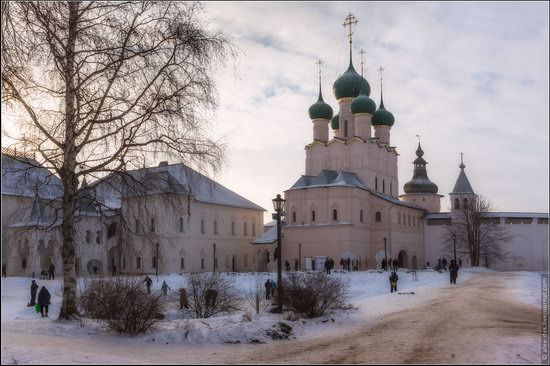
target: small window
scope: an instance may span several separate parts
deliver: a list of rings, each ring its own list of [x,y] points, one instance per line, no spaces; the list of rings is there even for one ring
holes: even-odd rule
[[[379,211],[378,210],[375,214],[375,221],[377,222],[381,222],[381,212]]]
[[[150,221],[150,232],[155,232],[156,230],[156,222],[155,218],[151,218]]]
[[[22,269],[26,269],[27,267],[27,260],[28,259],[24,258],[22,260],[21,266],[22,264]]]
[[[408,226],[411,226],[411,216],[409,215],[407,215],[408,222]]]
[[[217,220],[215,220],[214,223],[214,235],[218,235],[218,229]]]
[[[179,219],[180,232],[184,232],[184,219],[185,218],[181,217]]]
[[[139,269],[141,268],[141,257],[137,257],[136,260],[136,268]]]
[[[205,234],[205,220],[203,219],[201,219],[201,234]]]
[[[292,222],[296,222],[296,213],[294,210],[292,213]]]
[[[348,122],[346,119],[344,122],[344,137],[347,137],[348,135]]]
[[[244,229],[243,227],[244,231],[244,235],[246,236],[248,235],[247,228],[247,224],[245,221],[244,225]]]
[[[336,221],[338,220],[338,211],[337,209],[333,209],[333,220]]]
[[[378,189],[378,179],[379,178],[375,177],[375,191],[379,190]]]
[[[180,260],[180,267],[181,269],[185,269],[185,261],[184,257],[181,257]]]
[[[136,235],[139,235],[140,231],[140,221],[137,219],[136,218],[135,225],[135,231]]]
[[[255,223],[252,223],[252,235],[255,236],[256,236],[256,228]]]
[[[315,210],[312,210],[311,213],[311,221],[314,222],[316,221],[316,214]]]
[[[201,258],[201,269],[205,269],[204,262],[204,258]]]
[[[363,223],[364,221],[363,213],[363,209],[360,209],[360,222]]]
[[[91,232],[92,231],[88,230],[86,232],[86,239],[85,239],[88,244],[91,242]]]
[[[152,268],[157,268],[157,257],[152,257]]]
[[[96,234],[96,244],[101,244],[102,232],[103,231],[97,231]]]
[[[393,195],[392,183],[390,180],[390,195]]]
[[[383,180],[382,184],[383,182],[383,186],[382,189],[384,194],[385,192],[385,180]]]
[[[231,234],[234,235],[235,235],[235,222],[231,222]]]
[[[122,269],[124,269],[125,271],[126,267],[126,257],[123,257],[122,260]]]

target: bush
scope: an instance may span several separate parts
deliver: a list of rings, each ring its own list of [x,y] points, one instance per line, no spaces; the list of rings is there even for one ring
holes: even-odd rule
[[[265,293],[266,293],[264,276],[259,275],[255,275],[253,286],[247,290],[243,293],[245,301],[250,307],[257,315],[268,310],[271,304],[271,300],[265,298]]]
[[[132,335],[147,332],[162,315],[161,313],[163,306],[162,298],[160,293],[148,294],[144,285],[140,279],[128,277],[115,277],[111,278],[93,278],[86,281],[78,296],[78,302],[81,314],[106,324],[111,329],[120,333],[127,333]]]
[[[194,311],[197,318],[207,318],[222,313],[230,313],[239,309],[240,298],[234,284],[230,281],[218,275],[210,273],[201,273],[199,274],[193,274],[189,277],[187,289],[188,294],[189,308]]]
[[[284,296],[284,305],[296,314],[310,318],[322,316],[329,309],[341,308],[345,303],[347,294],[348,284],[335,276],[330,276],[322,272],[316,272],[312,273],[289,273],[283,282]]]

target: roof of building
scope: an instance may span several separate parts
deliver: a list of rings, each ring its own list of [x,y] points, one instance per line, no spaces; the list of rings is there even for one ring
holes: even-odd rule
[[[337,100],[348,97],[354,98],[358,96],[362,87],[364,87],[366,91],[366,95],[369,96],[371,91],[368,81],[356,72],[352,64],[351,55],[350,56],[350,61],[348,69],[334,82],[333,87],[333,91],[335,96]]]
[[[111,209],[120,207],[122,194],[133,196],[170,193],[190,195],[197,201],[207,203],[264,211],[265,209],[241,196],[220,184],[189,167],[181,163],[166,165],[129,171],[124,174],[111,175],[111,181],[108,185],[104,184],[105,192],[100,199]]]
[[[550,214],[546,213],[540,213],[518,212],[489,212],[485,214],[488,217],[494,217],[517,218],[548,218]],[[451,212],[442,212],[440,213],[429,213],[424,216],[424,219],[428,220],[435,219],[444,219],[453,217]]]
[[[310,106],[308,111],[310,119],[314,120],[315,119],[323,119],[330,120],[333,116],[333,111],[330,105],[324,102],[321,89],[321,83],[319,86],[319,94],[317,102]]]
[[[277,225],[273,225],[252,242],[250,243],[255,244],[272,244],[277,241]],[[281,226],[285,226],[286,224],[285,222],[281,222]]]
[[[462,161],[459,167],[460,167],[461,170],[458,177],[454,187],[452,193],[467,193],[474,194],[474,192],[468,179],[464,171],[465,166]]]
[[[417,157],[413,163],[415,167],[414,170],[413,178],[403,186],[406,193],[426,193],[435,194],[439,191],[437,185],[430,180],[427,175],[426,162],[423,158],[424,153],[421,147],[419,142],[418,148],[416,152]]]
[[[11,195],[29,197],[34,197],[37,190],[40,197],[50,199],[58,198],[63,196],[63,187],[61,181],[58,177],[35,160],[30,158],[10,155],[2,153],[2,174],[1,193],[4,195]]]

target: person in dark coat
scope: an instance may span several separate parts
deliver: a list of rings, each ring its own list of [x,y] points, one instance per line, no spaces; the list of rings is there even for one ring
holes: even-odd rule
[[[325,261],[324,265],[326,273],[326,274],[330,274],[331,273],[330,271],[331,267],[329,259],[327,258]]]
[[[38,295],[38,303],[41,307],[41,317],[48,317],[48,313],[50,302],[51,296],[49,292],[46,288],[47,287],[43,286],[40,291]]]
[[[49,267],[49,278],[47,279],[51,279],[54,280],[55,278],[55,267],[53,263],[51,263]]]
[[[290,263],[287,261],[285,261],[285,268],[287,272],[289,272],[291,268]]]
[[[386,260],[384,259],[382,259],[381,265],[383,270],[385,271],[386,269]]]
[[[28,305],[26,305],[30,307],[36,305],[36,300],[37,290],[39,286],[37,285],[35,280],[32,280],[31,287],[31,299]]]
[[[164,296],[167,296],[167,291],[169,290],[171,291],[170,287],[167,285],[166,281],[163,281],[163,283],[161,287],[161,291],[163,292]]]
[[[330,260],[330,269],[332,270],[334,267],[335,263],[333,259],[331,257]]]
[[[350,271],[351,271],[351,259],[348,257],[346,264],[347,266],[347,270]]]
[[[2,276],[5,277],[7,276],[7,265],[5,262],[2,266]]]
[[[398,269],[399,267],[399,261],[396,259],[394,259],[393,262],[393,267],[394,271]]]
[[[147,291],[148,295],[149,294],[151,293],[150,289],[153,281],[152,280],[148,275],[146,275],[144,281],[142,282],[146,283]]]
[[[444,271],[447,271],[447,265],[448,263],[445,257],[444,259],[443,257],[442,262],[442,266]]]
[[[270,299],[271,291],[271,283],[269,279],[267,279],[265,285],[264,285],[266,289],[266,299]]]
[[[393,290],[397,291],[397,286],[398,276],[396,272],[394,271],[392,271],[392,273],[389,277],[391,292],[392,293],[395,291]]]
[[[297,259],[295,259],[295,262],[294,267],[295,271],[298,271],[299,267],[299,263]]]
[[[180,291],[180,309],[183,309],[184,307],[187,309],[189,309],[188,300],[186,289],[182,287],[179,291]]]
[[[453,284],[453,283],[456,284],[456,280],[458,273],[459,267],[455,260],[453,259],[450,264],[449,266],[450,278],[450,283]]]

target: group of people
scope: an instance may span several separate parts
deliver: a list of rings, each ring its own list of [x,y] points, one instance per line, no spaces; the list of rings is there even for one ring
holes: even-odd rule
[[[456,260],[451,260],[451,261],[448,269],[450,274],[450,283],[452,284],[456,284],[456,280],[458,276],[458,271],[460,267]],[[397,290],[397,283],[399,278],[396,272],[396,267],[394,266],[395,269],[393,270],[389,277],[390,285],[390,292],[392,293]],[[447,263],[445,259],[441,264],[445,263],[445,268]],[[385,264],[384,262],[383,260],[383,264]]]
[[[42,271],[40,273],[40,279],[44,279],[53,280],[55,279],[55,267],[53,263],[49,266],[48,270],[42,269]],[[34,278],[34,274],[33,272],[33,276]]]
[[[264,286],[266,290],[266,299],[270,299],[273,295],[274,297],[277,290],[277,283],[273,280],[267,279],[264,285]]]
[[[35,307],[36,311],[41,313],[41,317],[48,317],[49,306],[51,303],[51,295],[45,286],[41,288],[37,299],[37,291],[39,286],[37,285],[35,280],[32,280],[31,287],[31,298],[27,306],[30,307]]]
[[[381,265],[383,270],[386,271],[388,267],[391,271],[396,271],[399,267],[399,262],[397,259],[393,259],[393,262],[391,256],[387,262],[386,263],[386,259],[382,259]]]

